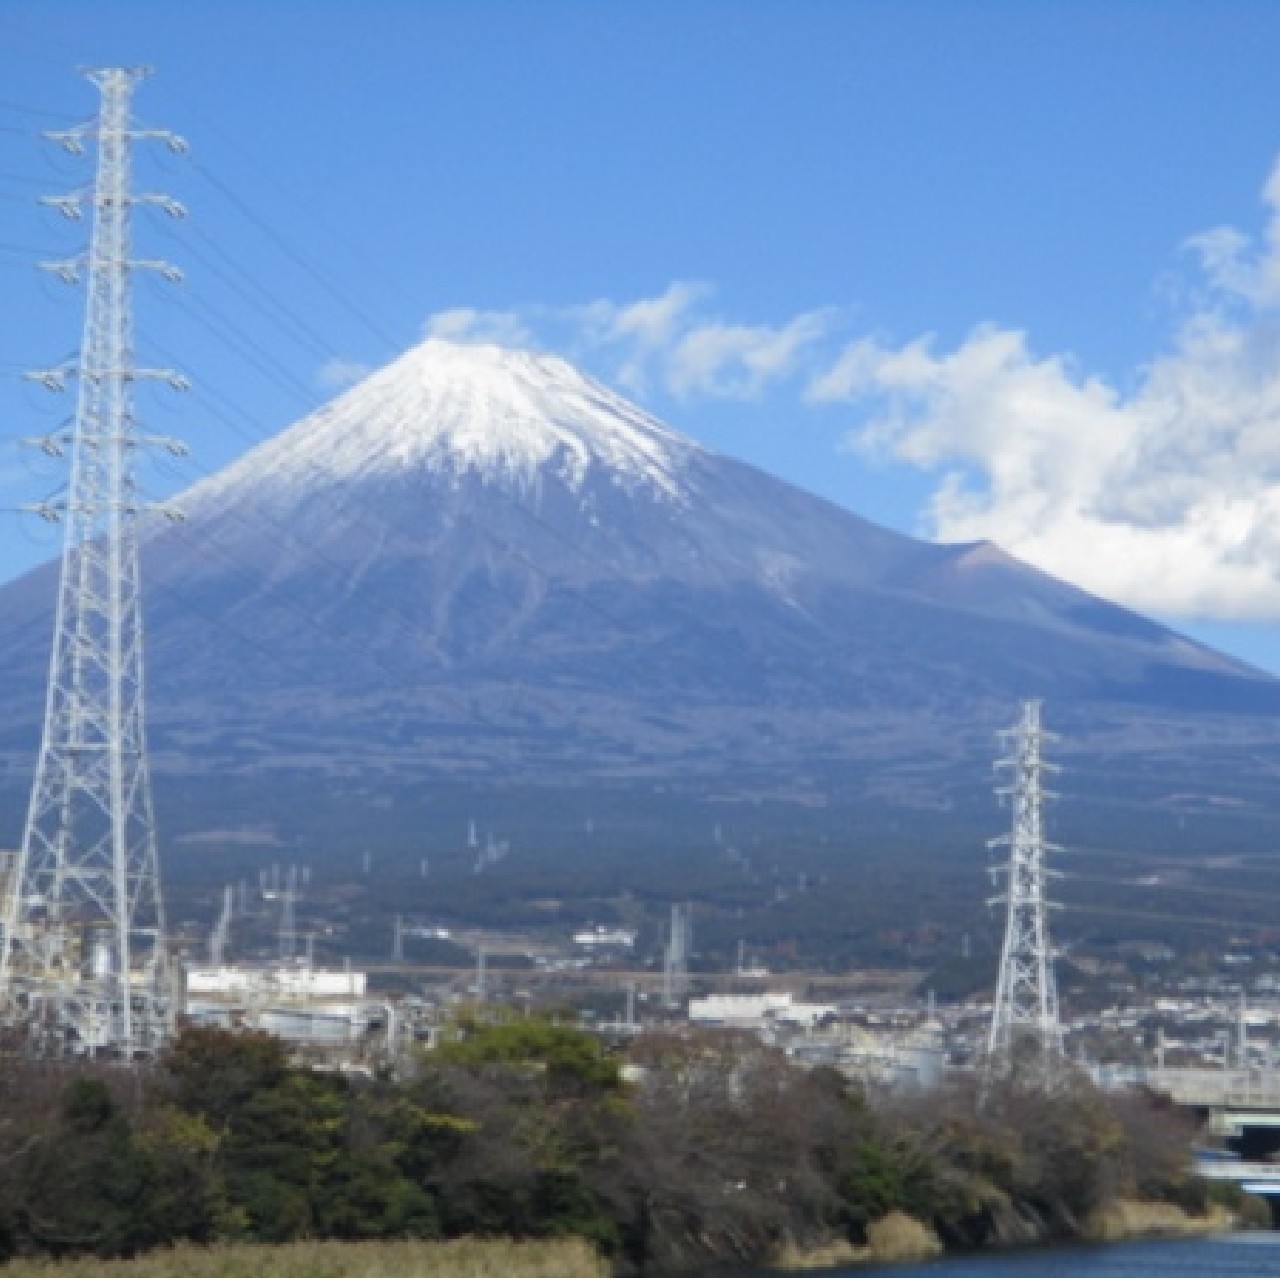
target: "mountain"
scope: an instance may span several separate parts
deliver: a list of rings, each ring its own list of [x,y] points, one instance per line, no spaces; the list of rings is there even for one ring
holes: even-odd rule
[[[937,545],[897,534],[680,435],[555,356],[429,340],[178,498],[187,521],[149,527],[144,550],[152,743],[159,778],[293,777],[436,783],[589,783],[591,779],[745,787],[822,804],[834,791],[908,809],[948,804],[948,779],[986,780],[995,728],[1014,719],[1018,698],[1045,697],[1047,722],[1070,734],[1063,751],[1147,761],[1141,767],[1202,792],[1220,762],[1271,750],[1280,684],[1257,671],[1021,563],[991,544]],[[0,588],[0,755],[18,792],[37,734],[56,574],[52,564]]]

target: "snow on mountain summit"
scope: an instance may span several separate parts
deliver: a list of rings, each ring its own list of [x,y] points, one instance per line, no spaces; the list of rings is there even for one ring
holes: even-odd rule
[[[536,487],[548,468],[575,492],[594,468],[605,470],[623,488],[649,489],[658,498],[680,501],[685,494],[681,476],[691,456],[706,453],[695,442],[675,432],[559,357],[491,345],[461,344],[432,339],[413,348],[191,492],[190,501],[198,504],[270,476],[277,499],[292,489],[313,487],[318,479],[341,482],[384,473],[423,470],[457,478],[469,472],[486,481],[523,488]]]

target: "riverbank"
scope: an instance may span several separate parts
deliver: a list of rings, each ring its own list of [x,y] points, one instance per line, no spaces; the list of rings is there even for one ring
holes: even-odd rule
[[[389,1276],[400,1277],[606,1277],[614,1273],[603,1255],[581,1239],[527,1240],[465,1238],[446,1241],[390,1241],[370,1242],[304,1241],[278,1245],[226,1244],[212,1246],[180,1245],[150,1251],[133,1259],[109,1260],[93,1257],[16,1260],[0,1268],[0,1276],[45,1277],[280,1277],[303,1276],[332,1277]],[[838,1240],[814,1248],[783,1247],[772,1260],[771,1267],[784,1273],[860,1271],[870,1268],[940,1259],[947,1251],[932,1228],[900,1211],[892,1211],[868,1225],[864,1246]],[[1204,1214],[1193,1214],[1167,1203],[1119,1199],[1096,1213],[1086,1224],[1077,1243],[1114,1244],[1146,1239],[1184,1239],[1228,1234],[1238,1226],[1235,1213],[1216,1205]],[[1008,1254],[1010,1250],[997,1248],[961,1255],[969,1258]]]
[[[1203,1238],[1230,1233],[1251,1224],[1243,1221],[1240,1214],[1220,1205],[1211,1205],[1202,1213],[1192,1213],[1168,1202],[1116,1199],[1093,1213],[1077,1234],[1066,1241],[1038,1233],[1036,1225],[1024,1218],[1008,1239],[979,1250],[950,1250],[951,1256],[984,1256],[1007,1253],[1010,1249],[1068,1244],[1114,1244],[1142,1240]],[[838,1240],[813,1248],[783,1247],[772,1261],[777,1270],[790,1273],[820,1272],[929,1261],[949,1253],[932,1227],[897,1210],[868,1225],[864,1246]]]
[[[626,1060],[584,1030],[547,1018],[504,1014],[482,1023],[463,1020],[398,1078],[353,1079],[297,1067],[272,1037],[208,1027],[183,1027],[153,1071],[131,1078],[83,1063],[53,1071],[13,1055],[0,1060],[0,1256],[23,1261],[61,1255],[70,1247],[110,1259],[176,1249],[170,1269],[186,1274],[182,1240],[225,1246],[327,1240],[359,1242],[576,1238],[591,1240],[618,1273],[637,1275],[752,1274],[767,1269],[859,1264],[1080,1240],[1095,1217],[1094,1237],[1169,1230],[1171,1219],[1104,1211],[1120,1196],[1204,1212],[1227,1192],[1191,1177],[1188,1158],[1194,1122],[1151,1095],[1103,1095],[1079,1077],[1050,1092],[1014,1076],[983,1089],[975,1077],[956,1078],[926,1095],[867,1091],[829,1068],[803,1069],[744,1034],[688,1030],[651,1032],[628,1045]],[[366,1272],[479,1274],[423,1258],[369,1265]],[[507,1261],[487,1272],[525,1274],[534,1263]],[[284,1274],[316,1268],[298,1261],[262,1264]],[[318,1262],[348,1275],[336,1246]]]
[[[1120,1199],[1096,1211],[1085,1224],[1083,1239],[1091,1243],[1112,1243],[1149,1238],[1200,1237],[1226,1233],[1244,1226],[1254,1226],[1262,1224],[1242,1221],[1242,1215],[1221,1205],[1210,1205],[1202,1214],[1193,1214],[1171,1203]]]
[[[782,1272],[826,1272],[838,1268],[923,1260],[943,1254],[943,1245],[934,1231],[924,1223],[900,1211],[894,1211],[868,1225],[866,1245],[856,1245],[846,1240],[836,1240],[814,1247],[802,1248],[788,1243],[773,1257],[772,1266]]]
[[[444,1241],[390,1241],[368,1242],[305,1241],[276,1245],[228,1244],[211,1246],[179,1245],[154,1250],[132,1259],[105,1260],[94,1256],[56,1259],[19,1258],[0,1268],[0,1276],[51,1277],[454,1277],[607,1277],[613,1272],[594,1247],[577,1238],[527,1241],[467,1238]]]
[[[875,1280],[879,1278],[902,1280],[1027,1280],[1032,1277],[1073,1278],[1143,1277],[1149,1280],[1219,1280],[1223,1277],[1280,1277],[1280,1232],[1268,1231],[1129,1241],[1115,1244],[1068,1244],[1025,1250],[997,1251],[966,1255],[948,1254],[930,1261],[833,1269],[825,1274],[829,1277],[847,1277],[851,1280]]]

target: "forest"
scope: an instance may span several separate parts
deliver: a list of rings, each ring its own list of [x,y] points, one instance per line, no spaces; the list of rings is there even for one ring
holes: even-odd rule
[[[11,1051],[0,1062],[0,1257],[127,1257],[174,1243],[577,1237],[593,1244],[617,1274],[667,1275],[761,1268],[790,1251],[865,1241],[869,1226],[896,1209],[926,1225],[951,1249],[1079,1236],[1092,1215],[1125,1196],[1204,1210],[1210,1192],[1188,1173],[1188,1123],[1157,1097],[1101,1094],[1082,1079],[1068,1078],[1048,1093],[1016,1077],[985,1091],[965,1080],[926,1095],[870,1095],[830,1069],[802,1070],[749,1037],[727,1032],[655,1033],[641,1037],[622,1055],[567,1020],[490,1012],[459,1016],[440,1043],[394,1077],[340,1074],[294,1066],[283,1044],[266,1034],[188,1025],[146,1070],[36,1062]]]

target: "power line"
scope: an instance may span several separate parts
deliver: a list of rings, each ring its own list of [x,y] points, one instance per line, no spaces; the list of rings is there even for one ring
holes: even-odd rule
[[[309,412],[318,407],[314,394],[275,359],[248,344],[228,318],[202,298],[196,305],[203,314],[193,313],[193,318],[280,389],[299,400]],[[320,270],[303,258],[277,230],[207,166],[195,161],[191,166],[225,196],[263,235],[390,345],[395,341]],[[526,505],[500,490],[498,496],[523,518],[541,529],[546,535],[570,551],[577,558],[610,574],[610,567],[579,540],[570,539]],[[471,520],[475,530],[549,585],[557,581],[515,546]],[[577,605],[607,619],[613,627],[628,631],[627,624],[606,611],[583,590],[574,594]],[[297,314],[257,281],[254,286],[278,309],[293,317]],[[325,348],[324,339],[310,330],[317,344]],[[329,346],[328,352],[332,357],[337,353]],[[219,246],[219,255],[227,258]]]
[[[437,685],[422,681],[418,673],[392,666],[367,646],[343,642],[331,623],[324,623],[304,605],[286,597],[286,608],[310,626],[324,639],[357,654],[366,662],[376,666],[400,686],[428,690],[439,700],[446,702],[465,718],[474,714],[459,698]],[[300,548],[308,558],[321,560],[340,574],[348,574],[348,568],[302,537],[297,532],[260,509],[247,512],[238,507],[223,508],[223,513],[250,528],[257,525],[257,532],[266,532]],[[400,635],[416,638],[419,621],[404,612],[403,602],[384,591],[373,590],[373,598],[385,612],[379,616],[398,618],[403,625]],[[237,569],[244,567],[234,554],[210,534],[205,533],[206,544],[228,564]],[[555,704],[540,694],[521,686],[518,691],[525,699],[551,712],[558,710]],[[176,535],[189,545],[192,526],[184,525],[175,530]]]
[[[1173,855],[1166,853],[1143,853],[1114,850],[1096,850],[1080,848],[1069,844],[1056,852],[1065,857],[1133,862],[1157,862],[1162,865],[1176,863],[1180,855]]]
[[[346,643],[337,636],[331,627],[294,597],[280,593],[278,587],[271,604],[309,626],[331,643],[357,654],[402,686],[410,678],[406,672],[393,668],[371,650]],[[167,531],[199,555],[211,552],[228,565],[242,573],[246,572],[243,562],[207,531],[193,539],[190,526],[179,524]]]
[[[251,365],[278,388],[297,400],[308,414],[312,412],[320,405],[313,392],[275,358],[256,348],[238,333],[225,313],[203,298],[194,297],[194,308],[190,313],[193,319],[231,350]]]
[[[477,534],[537,576],[547,585],[556,585],[556,579],[512,543],[467,516],[467,523]],[[564,545],[577,552],[582,558],[607,570],[607,566],[582,548],[575,546],[523,504],[516,502],[500,490],[494,491],[515,510],[545,530]],[[573,600],[580,607],[597,615],[619,630],[629,630],[627,623],[605,609],[583,592],[576,592]],[[355,510],[351,501],[338,505],[331,514],[343,516],[355,527],[375,536],[380,536],[384,530],[374,525]],[[254,423],[249,414],[210,383],[199,382],[197,396],[207,395],[220,402],[246,424]],[[253,425],[247,430],[241,429],[227,416],[214,410],[214,416],[246,442],[255,445],[272,438]],[[324,478],[324,473],[312,463],[303,461],[310,471]],[[314,544],[305,543],[304,550],[313,555],[318,554]],[[526,690],[526,696],[536,702],[543,696]],[[166,352],[160,344],[152,343],[163,356]],[[392,607],[402,609],[402,605],[396,601]]]
[[[310,226],[318,226],[354,260],[359,261],[366,276],[378,275],[378,295],[397,294],[409,302],[408,295],[402,292],[399,279],[389,274],[363,252],[363,247],[332,222],[324,220],[323,204],[317,200],[302,201],[291,184],[281,183],[278,168],[268,170],[257,166],[258,187],[273,186],[279,197],[292,205],[298,218]],[[176,86],[167,86],[165,90],[201,121],[202,129],[212,136],[219,136],[242,152],[239,140],[228,133],[219,117],[208,115]],[[402,350],[407,344],[404,339],[394,339],[382,335],[391,350]],[[312,263],[311,270],[320,270]]]
[[[280,650],[236,627],[222,614],[212,612],[190,596],[177,590],[168,581],[156,580],[150,585],[226,633],[292,674],[305,686],[330,690],[332,685],[281,654]],[[349,653],[356,654],[394,677],[402,687],[406,679],[404,673],[394,671],[368,650],[336,637],[331,630],[299,604],[285,599],[285,611],[315,630],[328,642]],[[465,719],[474,718],[475,713],[447,690],[434,685],[415,682],[410,685],[415,692],[424,693],[447,705]],[[216,541],[206,535],[199,545],[187,536],[188,530],[179,524],[170,531],[199,556],[210,550],[235,567],[240,565]]]
[[[157,591],[172,599],[183,607],[267,658],[270,662],[287,670],[303,684],[318,687],[327,687],[311,673],[296,665],[276,651],[231,625],[223,616],[208,609],[164,581],[157,580],[149,583],[149,590]]]
[[[1235,851],[1227,850],[1151,851],[1147,852],[1100,848],[1071,844],[1057,851],[1063,856],[1132,861],[1154,861],[1173,868],[1185,870],[1197,868],[1197,863],[1223,858],[1246,860],[1274,860],[1280,857],[1280,851]]]
[[[202,304],[211,315],[204,317],[196,315],[195,319],[228,347],[239,354],[280,389],[292,396],[310,413],[321,407],[317,396],[277,360],[250,346],[234,329],[228,317],[208,304]],[[570,551],[578,559],[610,575],[612,571],[607,562],[597,556],[581,541],[570,539],[526,504],[518,501],[500,488],[494,494],[523,518],[539,528],[553,540]],[[483,536],[549,583],[555,580],[510,543],[471,521],[472,526]],[[606,618],[615,626],[626,629],[626,624],[609,614],[584,595],[580,594],[582,606]],[[338,353],[329,347],[324,354],[337,359]],[[254,437],[259,443],[270,437],[263,433]]]
[[[38,256],[54,256],[60,253],[59,249],[46,247],[42,248],[28,245],[17,244],[10,242],[0,242],[0,251],[21,255],[25,257]]]
[[[36,178],[24,175],[0,172],[0,181],[36,188],[43,189],[48,185],[43,178]]]
[[[321,359],[334,358],[337,353],[299,312],[285,304],[244,268],[214,240],[196,226],[189,229],[226,266],[220,266],[188,243],[185,247],[187,253],[218,278],[244,302],[286,335]]]
[[[1231,918],[1173,915],[1139,910],[1064,903],[1059,909],[1073,914],[1094,915],[1123,918],[1131,918],[1171,924],[1204,926],[1239,931],[1250,931],[1274,929],[1275,925],[1267,921],[1255,922],[1243,921],[1237,917]]]
[[[393,667],[369,647],[354,638],[346,637],[329,622],[324,622],[295,597],[277,594],[272,602],[274,606],[308,627],[328,645],[353,655],[391,679],[399,690],[418,694],[448,707],[464,721],[477,720],[488,729],[504,728],[445,687],[422,679],[414,672]],[[180,594],[168,582],[156,582],[156,586],[202,616],[215,619],[223,630],[291,671],[306,685],[331,690],[333,686],[290,660],[282,659],[276,648],[233,626],[224,614],[215,616],[188,596]],[[191,526],[176,525],[169,532],[200,557],[210,552],[232,568],[243,570],[243,562],[207,532],[196,539],[190,538]],[[540,699],[522,687],[518,692],[537,704]]]
[[[234,348],[279,388],[295,396],[310,413],[319,407],[315,394],[276,360],[255,349],[249,349],[226,318],[221,317],[223,328],[219,333],[217,321],[204,323],[226,346]],[[277,246],[358,316],[367,322],[369,318],[316,268],[301,258],[284,237],[225,183],[197,160],[191,165],[221,191]],[[497,491],[499,498],[582,561],[611,575],[611,566],[592,553],[584,543],[567,537],[528,506],[503,491]],[[554,580],[509,544],[495,538],[473,522],[474,527],[548,582]],[[625,624],[603,611],[583,593],[578,593],[582,605],[609,619],[613,625],[627,629]],[[255,280],[255,287],[283,312],[292,316],[293,311],[272,292]],[[340,352],[307,327],[324,354],[331,358],[341,358]],[[396,345],[393,339],[375,326],[374,331],[392,346]],[[209,241],[225,259],[225,251]],[[265,363],[272,371],[262,368]]]
[[[287,525],[259,509],[247,512],[237,507],[229,507],[222,512],[248,527],[257,526],[257,532],[267,532],[299,547],[309,558],[322,560],[339,573],[346,574],[348,569]],[[445,701],[465,718],[474,714],[459,698],[433,684],[423,683],[417,673],[393,667],[366,646],[342,643],[339,639],[338,644],[359,655],[364,661],[375,665],[399,684],[430,691],[439,700]],[[301,603],[285,599],[286,608],[309,625],[328,642],[334,643],[337,635],[331,623],[323,623]],[[402,635],[417,635],[418,621],[403,612],[404,603],[384,592],[375,592],[375,598],[393,618],[397,617],[413,631],[403,630]],[[210,534],[204,533],[205,543],[234,568],[242,568],[241,562]],[[546,710],[555,711],[555,705],[540,695],[523,687],[519,690],[524,697]],[[186,470],[189,480],[198,481],[205,477],[172,458],[168,464],[175,470]],[[190,547],[191,526],[184,525],[173,528],[173,532]]]
[[[10,100],[0,99],[0,109],[37,118],[61,122],[72,122],[80,118],[61,112],[51,111]]]
[[[342,289],[333,282],[298,251],[227,184],[200,161],[193,160],[192,168],[220,192],[234,207],[301,270],[352,315],[363,323],[367,329],[390,349],[397,352],[403,345],[375,320]]]
[[[1093,876],[1084,876],[1077,873],[1064,873],[1063,880],[1103,884],[1115,887],[1146,890],[1151,889],[1163,890],[1171,894],[1183,893],[1199,897],[1206,896],[1256,902],[1280,902],[1280,895],[1256,893],[1222,888],[1201,883],[1192,884],[1146,883]]]
[[[55,49],[61,50],[65,58],[79,58],[81,51],[80,47],[67,41],[51,37],[45,32],[38,33],[17,25],[9,20],[0,21],[0,31],[39,46],[46,50]],[[24,61],[37,60],[65,75],[69,64],[61,58],[55,59],[44,53],[33,53],[29,51],[23,55]]]

